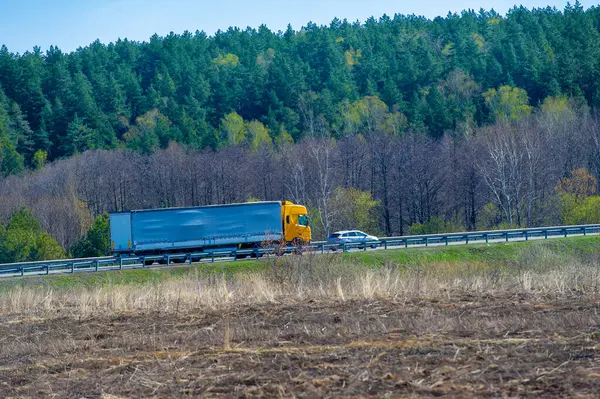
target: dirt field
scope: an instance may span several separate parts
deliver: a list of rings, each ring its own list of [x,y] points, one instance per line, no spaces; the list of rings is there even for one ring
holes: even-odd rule
[[[0,320],[0,397],[112,398],[125,397],[371,397],[439,396],[462,397],[566,396],[597,397],[600,387],[600,319],[598,303],[577,296],[546,301],[522,295],[489,296],[462,296],[449,300],[415,299],[407,303],[384,301],[321,302],[307,301],[292,305],[272,304],[236,307],[227,311],[198,310],[181,314],[125,314],[89,317],[84,319],[63,316],[41,317],[3,316]]]

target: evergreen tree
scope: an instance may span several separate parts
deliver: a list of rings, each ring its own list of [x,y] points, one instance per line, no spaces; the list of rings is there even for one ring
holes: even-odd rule
[[[105,213],[96,218],[92,226],[85,237],[73,245],[71,249],[71,255],[76,258],[107,256],[110,255],[111,250],[109,221],[109,216]]]

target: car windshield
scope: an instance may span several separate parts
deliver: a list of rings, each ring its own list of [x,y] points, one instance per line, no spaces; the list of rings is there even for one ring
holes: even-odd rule
[[[340,236],[340,234],[338,233],[333,233],[329,235],[329,238],[336,238]]]

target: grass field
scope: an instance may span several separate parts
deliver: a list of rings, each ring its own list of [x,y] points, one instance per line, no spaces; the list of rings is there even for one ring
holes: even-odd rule
[[[131,397],[241,396],[258,397],[381,397],[430,396],[473,397],[489,396],[596,397],[600,384],[600,314],[600,236],[534,242],[303,256],[174,268],[98,273],[2,281],[0,287],[0,397],[120,398]]]
[[[454,265],[459,267],[476,265],[481,267],[509,269],[514,267],[518,262],[527,263],[527,267],[531,268],[533,263],[538,264],[548,260],[555,262],[565,259],[587,260],[600,252],[600,235],[576,238],[554,239],[545,241],[511,242],[504,244],[480,244],[443,247],[415,248],[381,251],[356,252],[343,254],[330,252],[328,257],[351,264],[353,269],[357,267],[368,269],[379,268],[387,265],[402,268],[412,268],[422,266],[429,267]],[[222,276],[232,276],[271,269],[271,261],[264,259],[260,261],[249,260],[212,264],[198,264],[173,267],[153,268],[67,275],[32,277],[20,279],[0,279],[0,296],[18,287],[28,287],[37,289],[50,289],[54,291],[71,290],[79,288],[92,289],[125,285],[153,284],[175,279]],[[528,258],[533,258],[531,263]]]

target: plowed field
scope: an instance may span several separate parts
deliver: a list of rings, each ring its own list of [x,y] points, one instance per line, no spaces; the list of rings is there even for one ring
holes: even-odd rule
[[[460,397],[568,396],[597,397],[600,390],[600,325],[599,304],[578,295],[566,298],[531,298],[526,295],[482,296],[449,296],[445,300],[415,299],[408,302],[381,301],[323,302],[308,301],[294,304],[268,304],[257,306],[238,306],[224,310],[197,309],[187,313],[111,314],[82,318],[61,315],[7,316],[0,317],[0,397],[112,398],[121,397],[367,397],[441,396]]]

